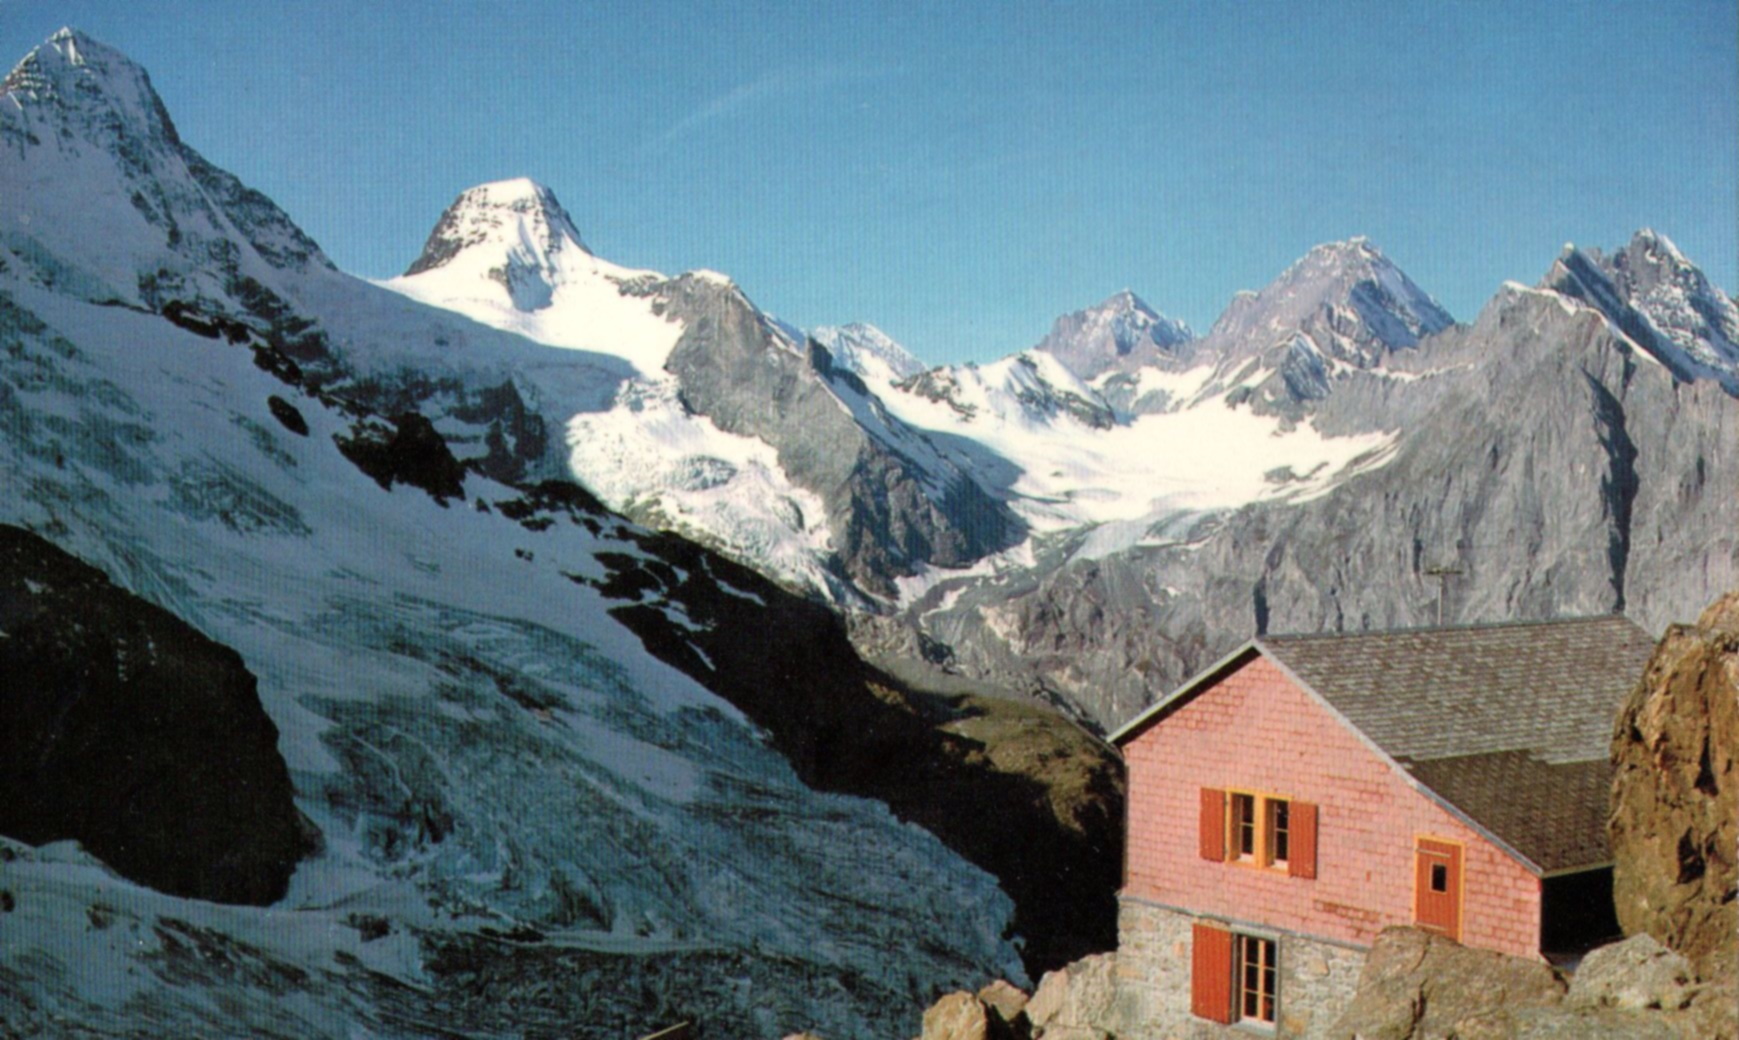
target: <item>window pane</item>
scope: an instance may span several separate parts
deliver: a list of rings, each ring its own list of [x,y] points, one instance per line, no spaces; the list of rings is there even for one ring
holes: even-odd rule
[[[1268,801],[1269,829],[1269,858],[1271,862],[1285,863],[1289,858],[1289,801],[1276,799]]]
[[[1273,1023],[1275,1019],[1277,976],[1276,945],[1274,941],[1239,935],[1237,942],[1238,971],[1237,975],[1238,991],[1236,1004],[1241,1018],[1266,1023]]]
[[[1232,798],[1233,826],[1233,840],[1235,852],[1239,858],[1253,858],[1256,850],[1256,831],[1255,800],[1253,796],[1245,794],[1234,794]]]
[[[1448,882],[1447,865],[1440,863],[1432,863],[1430,870],[1430,884],[1432,891],[1440,893],[1447,892]]]

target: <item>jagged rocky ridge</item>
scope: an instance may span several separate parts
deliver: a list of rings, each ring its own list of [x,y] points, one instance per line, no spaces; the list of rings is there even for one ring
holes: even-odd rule
[[[1093,531],[1066,532],[1035,544],[1035,563],[983,578],[942,579],[898,621],[866,620],[857,625],[861,645],[908,658],[919,640],[951,671],[1055,699],[1111,726],[1254,633],[1408,626],[1438,620],[1464,622],[1624,611],[1657,631],[1739,576],[1739,458],[1726,448],[1739,434],[1739,405],[1720,379],[1688,380],[1608,314],[1546,287],[1506,286],[1472,325],[1444,328],[1381,357],[1373,367],[1338,369],[1330,394],[1312,401],[1308,422],[1326,433],[1390,432],[1375,463],[1300,498],[1257,501],[1231,510],[1156,516],[1138,543],[1107,552],[1093,551]],[[1256,407],[1228,393],[1211,407]],[[1270,476],[1283,483],[1300,475],[1281,469]]]
[[[634,1035],[679,1017],[700,1016],[727,1035],[777,1035],[787,1023],[818,1023],[836,1037],[900,1033],[940,987],[1020,971],[1011,903],[992,877],[876,802],[813,791],[772,744],[799,753],[804,725],[767,732],[707,689],[707,655],[728,660],[716,622],[746,651],[776,660],[782,634],[743,619],[781,610],[773,586],[713,575],[711,558],[631,525],[558,476],[567,418],[608,404],[637,373],[618,357],[539,347],[338,274],[270,203],[213,171],[177,138],[141,70],[85,36],[66,30],[37,50],[8,81],[0,111],[0,183],[28,187],[0,220],[0,446],[9,490],[0,519],[43,535],[238,654],[253,673],[299,808],[323,839],[271,910],[215,906],[122,881],[77,847],[3,842],[6,928],[0,930],[0,1032],[32,1033],[71,1020],[92,1031],[328,1036],[559,1030],[581,1036]],[[888,682],[891,715],[921,715],[929,782],[1029,792],[1024,818],[1078,831],[1080,857],[1109,817],[1090,741],[1039,713],[998,719],[956,698],[926,701]],[[1038,759],[1082,755],[1077,793],[997,754],[1026,747]],[[952,812],[919,786],[902,810],[941,823]],[[837,638],[826,645],[847,677],[867,676]],[[781,692],[802,702],[809,689],[759,687],[760,712]],[[92,215],[91,198],[129,198],[146,200]],[[999,720],[1029,732],[1017,740],[988,739]],[[851,757],[816,747],[809,772]],[[631,630],[611,615],[636,599]]]

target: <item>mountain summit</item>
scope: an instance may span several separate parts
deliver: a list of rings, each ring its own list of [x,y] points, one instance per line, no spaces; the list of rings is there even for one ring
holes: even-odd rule
[[[94,116],[107,117],[94,121],[113,135],[139,134],[174,146],[180,139],[145,70],[117,51],[68,26],[61,29],[23,58],[0,84],[0,96],[10,96],[22,106],[25,100],[35,103],[34,111],[65,119],[74,113],[82,113],[88,122]]]
[[[1739,397],[1739,306],[1710,284],[1705,274],[1682,254],[1668,237],[1648,228],[1638,231],[1624,248],[1608,258],[1598,250],[1567,245],[1541,285],[1593,306],[1639,347],[1666,365],[1685,383],[1704,377],[1717,380],[1729,393]]]
[[[1315,246],[1258,293],[1238,293],[1201,343],[1199,353],[1216,359],[1217,368],[1210,391],[1237,389],[1239,400],[1250,399],[1257,408],[1297,417],[1329,394],[1337,369],[1375,369],[1393,352],[1417,347],[1422,338],[1455,325],[1451,316],[1366,238],[1359,237]]]
[[[442,267],[481,268],[484,275],[504,286],[517,309],[530,311],[549,306],[554,285],[560,283],[568,253],[591,257],[574,223],[549,188],[527,177],[482,184],[465,191],[443,212],[416,261],[406,271],[407,278]]]
[[[1418,345],[1420,338],[1453,325],[1453,318],[1374,245],[1362,236],[1316,246],[1258,293],[1237,296],[1209,333],[1212,339],[1240,343],[1245,353],[1260,352],[1297,331],[1309,334],[1323,355],[1364,369],[1378,363],[1386,353]]]
[[[1194,335],[1186,324],[1161,315],[1130,290],[1124,289],[1096,306],[1058,318],[1049,334],[1034,349],[1053,355],[1077,376],[1087,380],[1113,369],[1129,370],[1146,364],[1168,364],[1189,358]]]
[[[0,84],[0,183],[6,187],[6,205],[0,215],[0,253],[37,283],[85,298],[156,309],[167,299],[200,300],[209,309],[243,309],[237,291],[259,301],[280,284],[279,272],[331,267],[320,251],[271,201],[215,167],[183,142],[145,71],[118,52],[71,28],[60,30],[20,61]]]

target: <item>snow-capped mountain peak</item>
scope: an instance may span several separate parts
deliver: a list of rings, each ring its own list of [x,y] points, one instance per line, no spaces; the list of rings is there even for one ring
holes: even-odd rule
[[[172,144],[180,141],[168,113],[150,83],[147,72],[119,52],[70,27],[64,27],[24,57],[0,84],[0,96],[18,95],[64,115],[70,110],[103,111],[114,117],[109,121],[111,130],[141,132]]]
[[[621,267],[594,255],[584,243],[574,222],[548,187],[524,177],[479,185],[462,192],[441,214],[420,255],[403,276],[381,283],[389,289],[546,344],[594,351],[622,358],[647,377],[659,374],[683,327],[655,306],[649,295],[668,280],[658,272]]]
[[[483,184],[462,192],[443,214],[430,235],[421,254],[405,273],[409,277],[447,266],[458,272],[482,275],[504,287],[516,308],[529,311],[548,306],[555,285],[562,280],[573,254],[583,258],[591,258],[575,224],[548,187],[523,177]]]
[[[829,351],[834,364],[857,374],[873,386],[880,386],[901,381],[925,371],[928,366],[880,329],[867,323],[852,323],[842,326],[821,326],[809,331],[809,336]]]
[[[1057,318],[1049,335],[1034,348],[1054,356],[1082,379],[1091,379],[1113,369],[1127,371],[1144,365],[1171,364],[1188,359],[1194,334],[1185,324],[1160,314],[1127,287],[1094,307]]]
[[[232,289],[260,304],[281,288],[275,272],[330,267],[318,248],[275,205],[183,144],[147,73],[121,53],[74,29],[62,29],[25,56],[0,83],[0,179],[8,202],[0,216],[0,254],[35,282],[91,300],[119,301],[153,310],[170,300],[197,301],[209,309],[244,311],[248,306]],[[125,200],[119,207],[96,204],[107,199]]]

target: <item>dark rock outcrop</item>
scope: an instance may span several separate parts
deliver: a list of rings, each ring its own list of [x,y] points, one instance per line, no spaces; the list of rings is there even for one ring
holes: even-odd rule
[[[1610,829],[1615,856],[1614,893],[1619,920],[1626,933],[1646,933],[1689,958],[1704,978],[1733,973],[1739,946],[1739,907],[1735,900],[1739,843],[1739,616],[1739,593],[1728,594],[1709,608],[1695,624],[1669,628],[1618,720],[1611,750],[1616,769]]]
[[[260,706],[254,679],[235,652],[210,640],[177,618],[110,584],[106,576],[25,530],[0,525],[0,833],[34,844],[74,838],[122,875],[165,892],[225,902],[267,904],[283,896],[296,863],[311,846],[305,824],[294,806],[288,770],[277,749],[277,730]]]
[[[446,441],[427,418],[417,412],[406,412],[393,417],[391,426],[374,419],[362,420],[353,425],[351,436],[335,436],[339,451],[383,488],[390,490],[394,483],[403,483],[422,489],[443,505],[447,499],[464,499],[464,468],[455,458]]]

